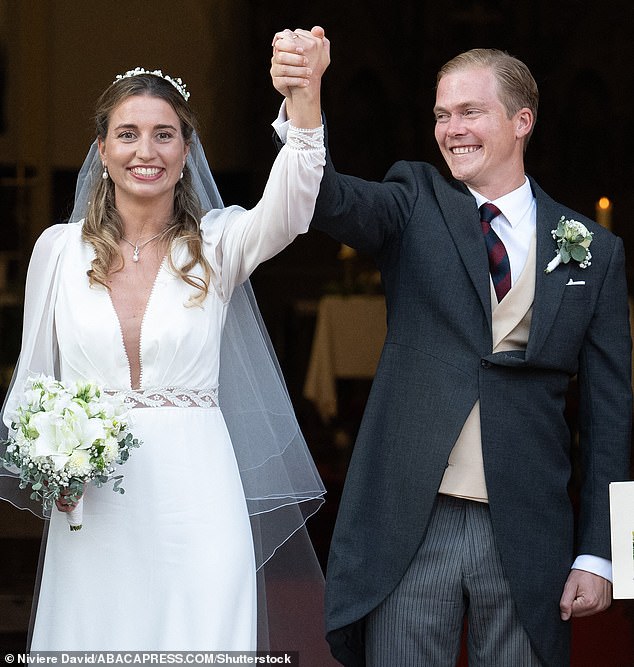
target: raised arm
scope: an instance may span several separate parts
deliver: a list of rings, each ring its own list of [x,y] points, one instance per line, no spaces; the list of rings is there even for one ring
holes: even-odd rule
[[[412,167],[404,163],[387,174],[383,184],[372,183],[336,172],[327,150],[326,164],[311,226],[327,233],[337,240],[370,255],[377,255],[399,231],[409,218],[413,203],[417,198],[417,179],[412,176]],[[306,105],[305,97],[315,85],[330,60],[330,43],[321,27],[317,26],[309,30],[283,30],[274,36],[271,75],[273,86],[285,99],[284,108],[274,126],[279,139],[278,145],[284,143],[288,124],[295,127],[301,126],[300,105]]]
[[[247,279],[256,267],[282,250],[298,235],[306,232],[312,219],[322,177],[325,157],[320,101],[321,78],[330,61],[328,41],[309,32],[284,30],[275,36],[273,43],[275,61],[279,46],[285,55],[279,58],[296,64],[288,66],[300,72],[299,81],[284,79],[286,83],[279,82],[292,110],[291,125],[288,129],[287,141],[274,163],[262,197],[256,206],[249,210],[234,206],[209,211],[202,221],[206,255],[212,265],[216,279],[214,285],[221,298],[228,299],[236,285]],[[279,66],[273,63],[272,70]]]

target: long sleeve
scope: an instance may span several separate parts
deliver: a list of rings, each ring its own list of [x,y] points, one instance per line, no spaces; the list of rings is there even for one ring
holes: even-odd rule
[[[290,127],[288,134],[288,142],[279,153],[272,167],[262,198],[254,208],[246,210],[238,205],[208,212],[202,222],[206,256],[210,262],[219,283],[215,286],[223,300],[228,300],[235,286],[245,281],[260,263],[274,256],[292,242],[296,235],[307,232],[313,214],[325,163],[325,150],[323,140],[323,127],[312,130],[301,130]]]
[[[20,356],[3,411],[3,421],[7,427],[10,423],[10,415],[16,406],[27,376],[34,373],[45,373],[54,376],[56,369],[57,355],[54,326],[54,313],[55,295],[57,288],[57,266],[69,233],[79,233],[79,227],[75,225],[58,224],[45,230],[35,244],[30,261],[26,281],[22,339]]]
[[[21,352],[1,414],[0,425],[0,440],[6,438],[13,414],[21,398],[26,378],[31,374],[42,373],[53,376],[57,371],[57,349],[55,333],[54,314],[55,297],[58,283],[57,272],[60,257],[70,233],[78,233],[79,228],[72,224],[60,224],[46,229],[37,241],[33,250],[27,274]],[[30,499],[30,492],[19,488],[18,481],[15,474],[0,467],[0,498],[8,501],[20,509],[28,509],[38,516],[42,516],[42,503]]]

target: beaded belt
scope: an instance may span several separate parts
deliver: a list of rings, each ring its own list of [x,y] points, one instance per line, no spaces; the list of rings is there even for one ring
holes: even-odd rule
[[[194,389],[164,388],[141,390],[127,390],[107,392],[117,394],[124,397],[126,405],[130,408],[141,408],[174,407],[185,408],[189,407],[218,408],[218,387],[208,389]]]

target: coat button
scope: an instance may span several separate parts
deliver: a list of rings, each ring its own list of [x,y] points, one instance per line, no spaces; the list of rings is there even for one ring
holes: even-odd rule
[[[482,368],[486,369],[490,368],[491,364],[488,360],[483,359],[482,358],[481,363]]]

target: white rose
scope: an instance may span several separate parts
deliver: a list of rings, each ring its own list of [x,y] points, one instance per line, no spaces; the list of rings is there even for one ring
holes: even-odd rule
[[[569,220],[565,225],[564,238],[568,241],[574,241],[577,236],[581,236],[585,238],[589,237],[591,240],[592,236],[586,227],[581,222],[573,220]]]

